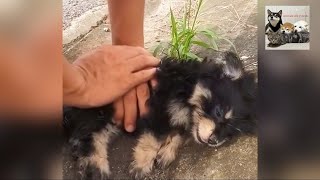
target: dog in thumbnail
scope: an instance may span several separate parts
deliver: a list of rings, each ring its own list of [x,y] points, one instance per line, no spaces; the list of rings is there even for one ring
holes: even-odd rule
[[[268,46],[271,47],[277,47],[286,43],[285,37],[282,35],[281,30],[281,26],[283,25],[282,20],[282,10],[281,10],[278,12],[271,12],[268,8],[268,23],[265,28],[265,29],[269,42]]]
[[[277,32],[280,29],[282,24],[283,24],[282,21],[282,10],[281,10],[278,12],[271,12],[268,8],[268,23],[265,28],[265,32],[268,33],[271,29],[273,32]]]
[[[286,43],[292,43],[292,38],[294,31],[294,24],[287,22],[285,23],[281,26],[281,31],[284,36]]]

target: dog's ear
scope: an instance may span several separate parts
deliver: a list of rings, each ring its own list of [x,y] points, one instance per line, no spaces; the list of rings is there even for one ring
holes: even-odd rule
[[[282,11],[281,9],[278,13],[281,17],[282,15]]]
[[[268,15],[271,15],[272,12],[268,9],[267,11]]]
[[[232,79],[232,80],[236,80],[240,78],[243,75],[244,71],[241,60],[239,59],[238,55],[232,52],[227,52],[225,56],[225,62],[223,66],[223,71],[224,75]]]

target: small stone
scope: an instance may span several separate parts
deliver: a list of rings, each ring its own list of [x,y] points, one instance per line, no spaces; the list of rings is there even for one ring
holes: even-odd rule
[[[105,32],[110,32],[110,28],[107,27],[105,28],[104,29]]]
[[[250,58],[247,56],[241,56],[240,59],[243,60]]]

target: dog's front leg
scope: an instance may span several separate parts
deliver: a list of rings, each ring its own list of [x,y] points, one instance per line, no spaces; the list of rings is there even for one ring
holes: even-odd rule
[[[177,130],[174,130],[168,135],[166,139],[162,144],[157,154],[156,161],[156,163],[160,165],[161,167],[165,167],[167,166],[176,159],[178,152],[179,147],[183,144],[184,140],[184,136],[182,135],[185,133]]]
[[[89,154],[89,156],[80,158],[80,163],[79,165],[85,168],[84,180],[85,179],[103,179],[111,175],[110,168],[108,158],[108,145],[111,141],[112,137],[119,133],[119,129],[114,126],[115,125],[107,124],[106,127],[99,131],[92,134],[92,141],[93,149],[92,153]]]
[[[145,132],[139,137],[138,142],[134,149],[133,156],[133,161],[131,164],[131,168],[130,173],[134,175],[136,177],[134,178],[139,178],[143,177],[152,171],[157,154],[161,145],[160,141],[150,132]]]
[[[134,149],[133,156],[133,161],[131,164],[131,168],[130,173],[134,174],[135,178],[140,178],[145,176],[151,172],[154,167],[155,163],[159,164],[160,166],[165,167],[171,163],[177,156],[178,149],[183,143],[183,133],[173,129],[163,142],[156,138],[151,132],[146,132],[140,136],[137,144]]]

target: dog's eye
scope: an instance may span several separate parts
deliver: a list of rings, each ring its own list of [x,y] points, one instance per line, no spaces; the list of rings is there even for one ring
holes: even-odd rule
[[[223,114],[223,110],[222,109],[218,104],[215,108],[214,113],[215,111],[215,116],[218,118],[222,118]]]
[[[299,28],[302,28],[300,25]]]

